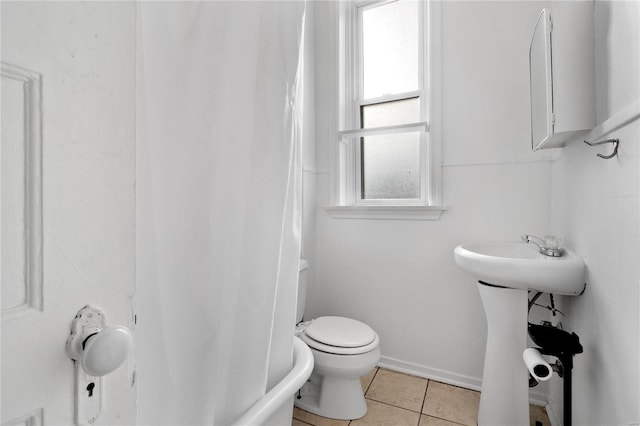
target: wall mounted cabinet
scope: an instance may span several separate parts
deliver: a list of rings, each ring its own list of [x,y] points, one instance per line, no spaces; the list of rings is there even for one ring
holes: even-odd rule
[[[595,70],[594,59],[593,6],[592,2],[559,2],[541,11],[536,24],[531,42],[529,54],[531,107],[531,141],[533,150],[562,147],[591,130],[596,125],[595,106]]]

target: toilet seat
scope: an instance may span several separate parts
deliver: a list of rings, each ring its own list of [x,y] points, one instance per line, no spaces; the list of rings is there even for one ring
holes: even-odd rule
[[[377,347],[379,343],[379,339],[375,331],[365,324],[359,321],[349,318],[333,316],[328,316],[324,317],[320,317],[304,325],[302,329],[299,333],[299,337],[312,348],[323,352],[340,355],[353,355],[366,353],[371,351]]]

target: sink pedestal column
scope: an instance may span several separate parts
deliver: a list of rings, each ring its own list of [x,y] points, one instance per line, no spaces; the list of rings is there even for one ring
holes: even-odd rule
[[[528,291],[493,286],[479,282],[478,287],[487,319],[488,331],[478,421],[478,426],[529,426],[529,402],[528,371],[522,359],[523,352],[526,348],[527,338]]]

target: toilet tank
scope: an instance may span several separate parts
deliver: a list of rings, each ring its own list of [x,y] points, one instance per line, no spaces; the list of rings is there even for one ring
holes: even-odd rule
[[[306,259],[302,258],[301,257],[299,267],[299,275],[298,286],[297,299],[296,320],[296,324],[302,321],[304,315],[305,305],[307,290],[307,278],[309,265]]]

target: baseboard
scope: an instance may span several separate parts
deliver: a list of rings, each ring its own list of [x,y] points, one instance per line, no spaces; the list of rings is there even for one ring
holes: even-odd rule
[[[459,374],[418,364],[400,360],[388,357],[382,356],[378,365],[384,368],[395,371],[429,379],[473,390],[480,391],[481,387],[481,379],[474,377]]]
[[[545,406],[551,425],[552,426],[562,426],[562,423],[560,419],[561,418],[561,414],[558,409],[556,405],[552,399],[550,399],[548,404]]]
[[[378,364],[379,367],[428,379],[476,391],[480,391],[482,382],[481,378],[463,375],[445,370],[430,367],[423,365],[382,356]],[[536,405],[548,407],[547,403],[548,399],[547,395],[540,392],[530,391],[530,403]],[[552,426],[558,426],[558,423],[552,423]]]
[[[547,408],[546,407],[548,404],[548,397],[546,394],[535,391],[530,390],[529,393],[529,400],[530,404],[536,405]]]

